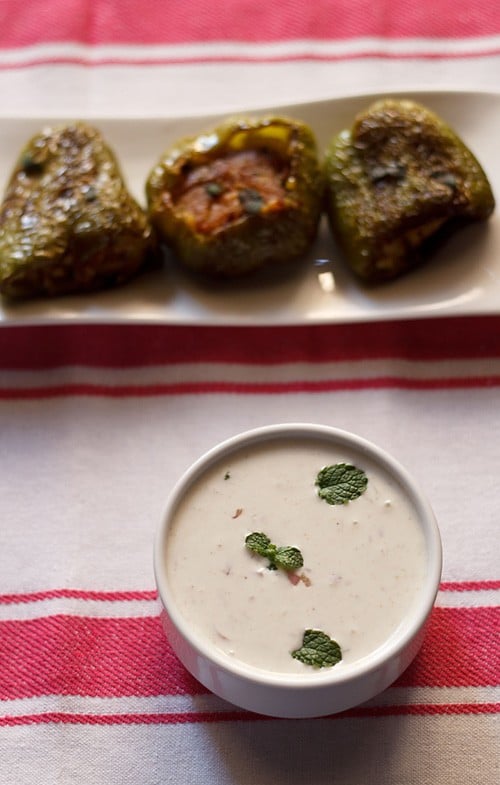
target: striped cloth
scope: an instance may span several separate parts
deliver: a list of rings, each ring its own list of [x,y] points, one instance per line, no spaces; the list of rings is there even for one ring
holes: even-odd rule
[[[313,3],[283,0],[278,4],[257,0],[182,0],[149,0],[143,5],[134,0],[5,0],[0,5],[0,89],[2,114],[23,115],[171,116],[222,111],[371,91],[434,87],[497,89],[499,76],[500,23],[497,5],[490,0],[439,0],[414,3],[409,0],[317,0]]]
[[[500,705],[500,601],[498,482],[500,459],[500,315],[388,321],[374,323],[273,326],[71,323],[38,326],[5,321],[0,327],[0,475],[2,507],[0,538],[0,784],[45,783],[215,785],[380,785],[457,785],[492,785],[500,780],[498,713]],[[414,474],[427,493],[440,524],[444,550],[443,579],[423,647],[411,666],[392,687],[366,704],[339,715],[316,720],[275,720],[243,712],[210,694],[182,668],[161,631],[152,567],[152,538],[172,484],[195,458],[215,443],[244,429],[279,421],[324,423],[356,432],[389,450]],[[498,89],[500,70],[500,9],[485,0],[410,4],[409,0],[241,2],[104,0],[5,0],[0,5],[0,119],[32,116],[139,117],[194,114],[378,90],[434,88]]]

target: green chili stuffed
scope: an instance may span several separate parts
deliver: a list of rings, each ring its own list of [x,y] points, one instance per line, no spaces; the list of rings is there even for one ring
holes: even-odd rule
[[[188,269],[215,276],[231,277],[301,257],[315,239],[322,206],[323,179],[313,132],[305,125],[295,120],[272,117],[261,119],[233,119],[210,132],[182,140],[164,153],[147,180],[146,193],[151,220],[159,235]]]
[[[394,278],[423,260],[441,240],[468,222],[486,220],[493,212],[495,201],[489,182],[478,161],[464,143],[444,121],[428,109],[412,101],[385,99],[377,102],[356,117],[352,129],[343,131],[333,139],[325,154],[325,170],[327,185],[327,210],[332,231],[351,268],[365,282],[378,282]]]
[[[29,141],[22,151],[9,182],[0,211],[0,292],[11,299],[85,292],[124,283],[155,258],[155,244],[152,229],[146,213],[127,191],[116,158],[98,130],[79,122],[73,124],[46,129]]]

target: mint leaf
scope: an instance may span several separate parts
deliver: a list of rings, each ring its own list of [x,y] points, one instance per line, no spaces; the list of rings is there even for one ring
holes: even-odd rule
[[[246,536],[245,543],[248,548],[262,556],[270,557],[270,553],[274,554],[276,550],[275,546],[273,546],[269,537],[261,532],[254,532]]]
[[[269,537],[261,532],[253,532],[245,537],[245,543],[246,547],[258,554],[269,559],[269,563],[268,568],[274,570],[279,567],[288,572],[299,568],[303,566],[303,558],[299,549],[292,546],[282,546],[278,547],[272,543]]]
[[[287,571],[292,571],[301,568],[304,563],[303,556],[298,548],[291,546],[284,546],[276,548],[275,561],[276,565]]]
[[[332,667],[342,660],[342,653],[339,644],[322,631],[312,629],[308,629],[304,632],[302,646],[298,649],[291,652],[292,657],[300,661],[305,664],[315,668]]]
[[[351,501],[359,497],[366,489],[368,483],[368,479],[364,471],[350,464],[343,463],[339,463],[335,465],[325,467],[318,473],[315,485],[319,488],[318,495],[329,504],[334,505],[346,504]]]

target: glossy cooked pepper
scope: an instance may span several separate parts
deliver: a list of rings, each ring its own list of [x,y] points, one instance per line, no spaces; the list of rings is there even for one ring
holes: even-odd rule
[[[322,205],[323,178],[313,133],[306,125],[293,119],[272,117],[260,119],[232,119],[210,132],[182,140],[164,153],[148,178],[146,192],[151,220],[160,235],[186,267],[209,275],[231,277],[299,257],[308,249],[316,235]]]
[[[46,129],[29,141],[22,151],[8,185],[0,211],[0,291],[10,299],[84,292],[119,284],[129,279],[154,257],[153,233],[146,214],[128,192],[115,157],[98,130],[80,122]]]
[[[394,278],[424,259],[442,239],[468,222],[486,220],[494,210],[495,202],[487,177],[475,157],[463,142],[445,122],[428,109],[412,101],[385,99],[377,102],[356,117],[352,129],[343,131],[333,139],[325,154],[325,168],[327,183],[327,210],[332,231],[350,266],[361,279],[368,282],[377,282]]]

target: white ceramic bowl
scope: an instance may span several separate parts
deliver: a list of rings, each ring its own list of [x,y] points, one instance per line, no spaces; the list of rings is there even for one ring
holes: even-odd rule
[[[440,581],[442,556],[439,532],[432,510],[422,493],[406,470],[382,449],[360,437],[332,427],[309,424],[282,424],[262,427],[236,436],[218,445],[197,460],[181,478],[171,492],[155,543],[154,567],[165,632],[176,654],[187,669],[211,691],[239,707],[270,716],[294,718],[320,716],[336,713],[363,703],[382,691],[397,679],[414,658],[423,640],[426,622],[433,606]],[[318,670],[304,668],[304,673],[281,673],[254,666],[228,656],[200,633],[179,608],[174,596],[167,566],[168,537],[174,515],[180,503],[188,497],[193,483],[209,469],[246,448],[268,442],[309,440],[313,439],[348,453],[379,467],[397,486],[413,509],[425,543],[424,576],[406,614],[388,638],[365,656],[349,664]],[[203,524],[200,519],[200,539]]]

